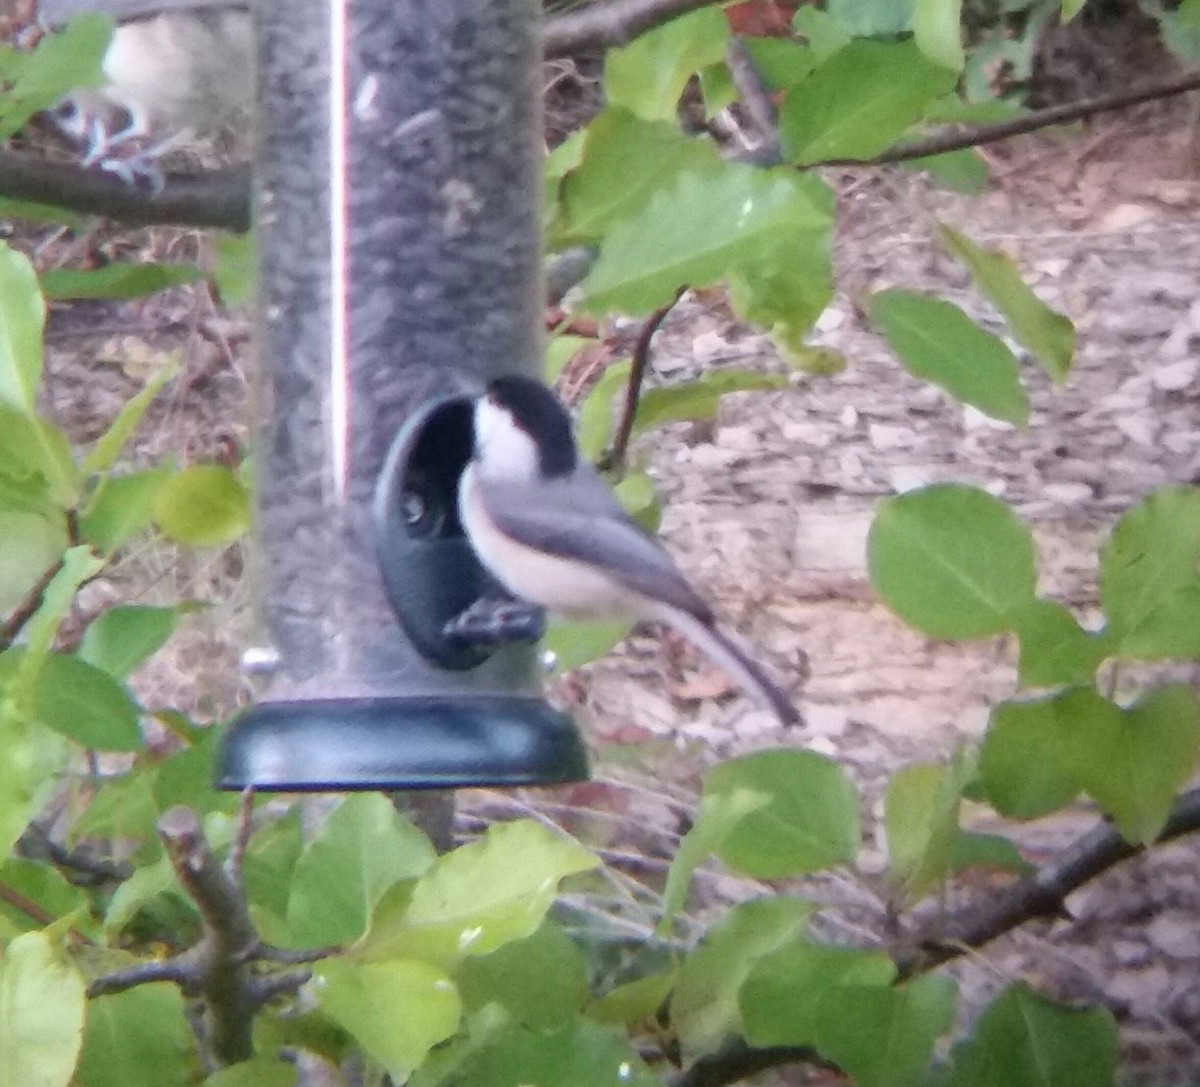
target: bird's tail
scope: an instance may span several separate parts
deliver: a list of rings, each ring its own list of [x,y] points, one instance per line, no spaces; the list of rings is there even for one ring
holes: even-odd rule
[[[700,648],[741,685],[774,713],[786,727],[801,723],[801,716],[788,696],[770,676],[764,667],[730,636],[713,623],[705,621],[679,609],[663,607],[655,617],[675,628]]]

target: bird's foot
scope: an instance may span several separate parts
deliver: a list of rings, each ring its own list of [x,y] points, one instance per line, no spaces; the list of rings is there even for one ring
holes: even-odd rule
[[[447,637],[467,644],[478,645],[496,645],[514,642],[535,642],[545,634],[546,617],[543,609],[527,602],[508,598],[485,597],[478,600],[461,614],[447,623],[443,630]]]

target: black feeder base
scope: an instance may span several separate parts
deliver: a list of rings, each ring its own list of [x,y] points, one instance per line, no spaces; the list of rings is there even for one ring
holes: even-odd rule
[[[587,758],[580,735],[570,718],[537,699],[515,696],[472,697],[420,697],[267,702],[251,707],[234,722],[221,743],[216,766],[216,787],[229,790],[284,791],[333,791],[550,785],[585,780],[588,776]]]

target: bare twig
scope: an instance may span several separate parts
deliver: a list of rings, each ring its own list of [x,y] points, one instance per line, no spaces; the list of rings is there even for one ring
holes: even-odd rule
[[[625,391],[625,395],[613,442],[600,465],[604,470],[614,469],[619,472],[623,471],[636,417],[642,387],[648,365],[651,340],[669,313],[685,292],[686,287],[680,287],[671,302],[655,311],[647,318],[639,332],[632,355],[630,372]]]
[[[166,981],[177,983],[185,992],[191,992],[195,980],[196,964],[185,955],[161,961],[144,962],[100,976],[87,987],[88,999],[125,991],[140,985]]]
[[[754,61],[741,38],[731,37],[726,48],[725,61],[733,82],[764,146],[758,149],[762,153],[773,144],[775,153],[779,155],[778,112],[769,87],[763,79]]]
[[[40,823],[35,821],[28,826],[17,845],[22,855],[31,859],[48,860],[60,869],[65,869],[71,882],[78,885],[93,885],[110,882],[120,882],[129,878],[133,872],[132,866],[91,856],[85,848],[68,849],[54,840]]]
[[[0,626],[0,652],[11,646],[26,624],[36,612],[41,603],[43,595],[52,580],[62,567],[60,561],[48,568],[26,594],[23,599]]]
[[[639,35],[680,15],[713,4],[717,0],[612,0],[606,3],[552,16],[546,20],[543,37],[543,48],[546,59],[625,45]]]
[[[240,897],[243,890],[243,874],[245,857],[249,841],[253,831],[253,809],[254,791],[253,786],[247,786],[241,793],[236,833],[227,862],[227,869],[230,882]]]
[[[343,948],[332,946],[315,948],[293,949],[279,948],[263,944],[255,946],[252,956],[255,960],[297,965],[309,964],[340,953]]]

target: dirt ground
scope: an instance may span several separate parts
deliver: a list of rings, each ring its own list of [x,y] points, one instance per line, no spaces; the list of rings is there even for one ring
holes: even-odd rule
[[[804,728],[783,735],[771,716],[745,703],[685,645],[652,633],[634,635],[613,655],[556,684],[553,696],[576,711],[597,751],[596,783],[527,797],[465,796],[464,826],[480,813],[530,808],[605,844],[623,894],[650,918],[663,867],[694,804],[701,769],[718,757],[785,744],[823,752],[844,762],[863,791],[868,830],[858,877],[828,881],[818,888],[846,936],[882,930],[880,802],[889,772],[908,761],[945,757],[960,740],[979,737],[992,704],[1015,693],[1014,647],[1001,640],[947,646],[909,632],[875,601],[865,577],[864,542],[874,506],[881,497],[937,480],[973,482],[1006,499],[1035,526],[1044,590],[1088,614],[1096,605],[1096,548],[1121,512],[1160,483],[1200,480],[1200,229],[1200,175],[1191,106],[1132,112],[1079,132],[1026,138],[988,153],[995,180],[981,199],[957,198],[902,170],[830,174],[840,193],[837,301],[820,321],[817,341],[842,351],[850,366],[832,379],[794,376],[785,391],[728,398],[715,425],[675,425],[637,449],[664,495],[664,539],[730,624],[761,649],[805,714]],[[1072,919],[1032,926],[955,970],[971,1007],[1019,974],[1065,997],[1103,1001],[1121,1020],[1129,1081],[1183,1085],[1200,1076],[1200,842],[1184,842],[1127,863],[1067,902]],[[176,450],[189,459],[240,456],[250,361],[247,317],[223,312],[199,289],[118,308],[79,304],[54,308],[49,331],[49,398],[54,415],[78,436],[96,434],[171,348],[181,352],[185,372],[147,423],[141,453]],[[1081,338],[1077,367],[1066,387],[1054,389],[1032,362],[1025,369],[1034,409],[1027,431],[993,422],[906,375],[862,319],[855,299],[886,285],[938,291],[1000,331],[963,271],[930,240],[937,218],[1013,255],[1039,296],[1075,320]],[[151,701],[216,716],[237,701],[235,621],[246,604],[237,548],[208,559],[144,551],[90,591],[93,608],[139,584],[140,600],[198,597],[214,603],[138,681]],[[766,337],[734,320],[718,296],[678,304],[653,344],[653,382],[677,381],[703,368],[731,366],[784,370]],[[1031,858],[1046,857],[1095,819],[1083,810],[1015,831]],[[195,235],[94,236],[88,244],[193,257],[204,248]],[[701,874],[697,914],[763,890],[712,868]],[[1122,690],[1131,694],[1148,675],[1122,672]],[[971,826],[996,827],[982,812],[970,812]]]

